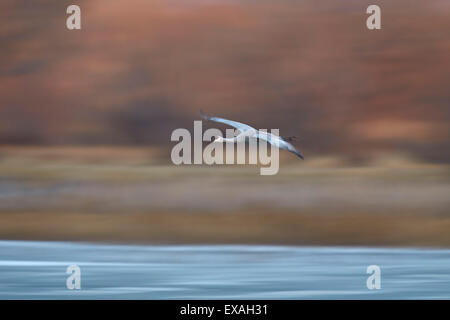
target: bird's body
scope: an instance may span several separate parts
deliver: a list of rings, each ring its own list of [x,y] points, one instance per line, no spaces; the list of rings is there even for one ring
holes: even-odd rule
[[[212,117],[205,114],[201,111],[201,115],[204,119],[220,123],[226,124],[235,128],[240,132],[236,137],[230,138],[216,137],[215,142],[228,142],[235,143],[243,140],[254,139],[261,139],[266,141],[272,145],[277,147],[280,149],[286,150],[295,154],[302,159],[304,159],[303,155],[291,144],[287,141],[281,137],[261,130],[258,130],[248,125],[239,122],[218,117]]]

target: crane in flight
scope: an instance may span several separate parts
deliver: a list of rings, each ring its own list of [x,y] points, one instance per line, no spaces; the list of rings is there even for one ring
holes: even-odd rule
[[[291,137],[283,138],[279,136],[264,131],[258,130],[248,125],[239,122],[226,119],[218,117],[214,117],[206,115],[203,111],[199,111],[203,119],[220,123],[226,124],[235,128],[239,131],[239,134],[232,138],[224,138],[220,136],[216,136],[214,142],[229,142],[234,143],[245,140],[248,141],[248,139],[261,139],[266,141],[272,145],[278,147],[279,149],[286,150],[298,156],[299,158],[304,159],[303,155],[290,143],[287,141],[291,141],[296,137]]]

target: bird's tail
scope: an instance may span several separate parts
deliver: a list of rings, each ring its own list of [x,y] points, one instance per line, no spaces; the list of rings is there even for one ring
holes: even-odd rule
[[[282,137],[282,139],[286,141],[291,142],[297,139],[297,137],[295,136],[289,136],[285,137]]]

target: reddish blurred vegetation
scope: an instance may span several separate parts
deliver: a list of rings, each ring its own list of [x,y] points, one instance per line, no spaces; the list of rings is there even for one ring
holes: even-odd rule
[[[366,9],[372,0],[326,1],[251,1],[151,0],[77,1],[82,10],[82,31],[70,31],[65,28],[66,8],[71,1],[17,1],[1,1],[0,62],[0,144],[71,145],[141,145],[168,148],[170,132],[177,127],[191,128],[200,108],[215,115],[238,119],[260,128],[280,128],[282,134],[301,136],[300,147],[306,155],[345,155],[354,160],[395,152],[407,154],[422,161],[448,163],[450,159],[449,137],[450,67],[450,6],[447,0],[426,1],[416,0],[376,1],[382,9],[382,31],[370,31],[365,28]]]

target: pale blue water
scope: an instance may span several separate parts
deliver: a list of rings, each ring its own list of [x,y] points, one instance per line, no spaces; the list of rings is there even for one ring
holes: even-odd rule
[[[368,248],[360,247],[300,247],[278,246],[212,246],[172,246],[104,245],[55,242],[0,241],[0,299],[7,299],[220,299],[450,299],[450,250]],[[81,290],[67,290],[66,285],[66,268],[74,263],[81,268]],[[370,265],[378,265],[381,269],[381,290],[368,290],[366,286],[366,268]]]

